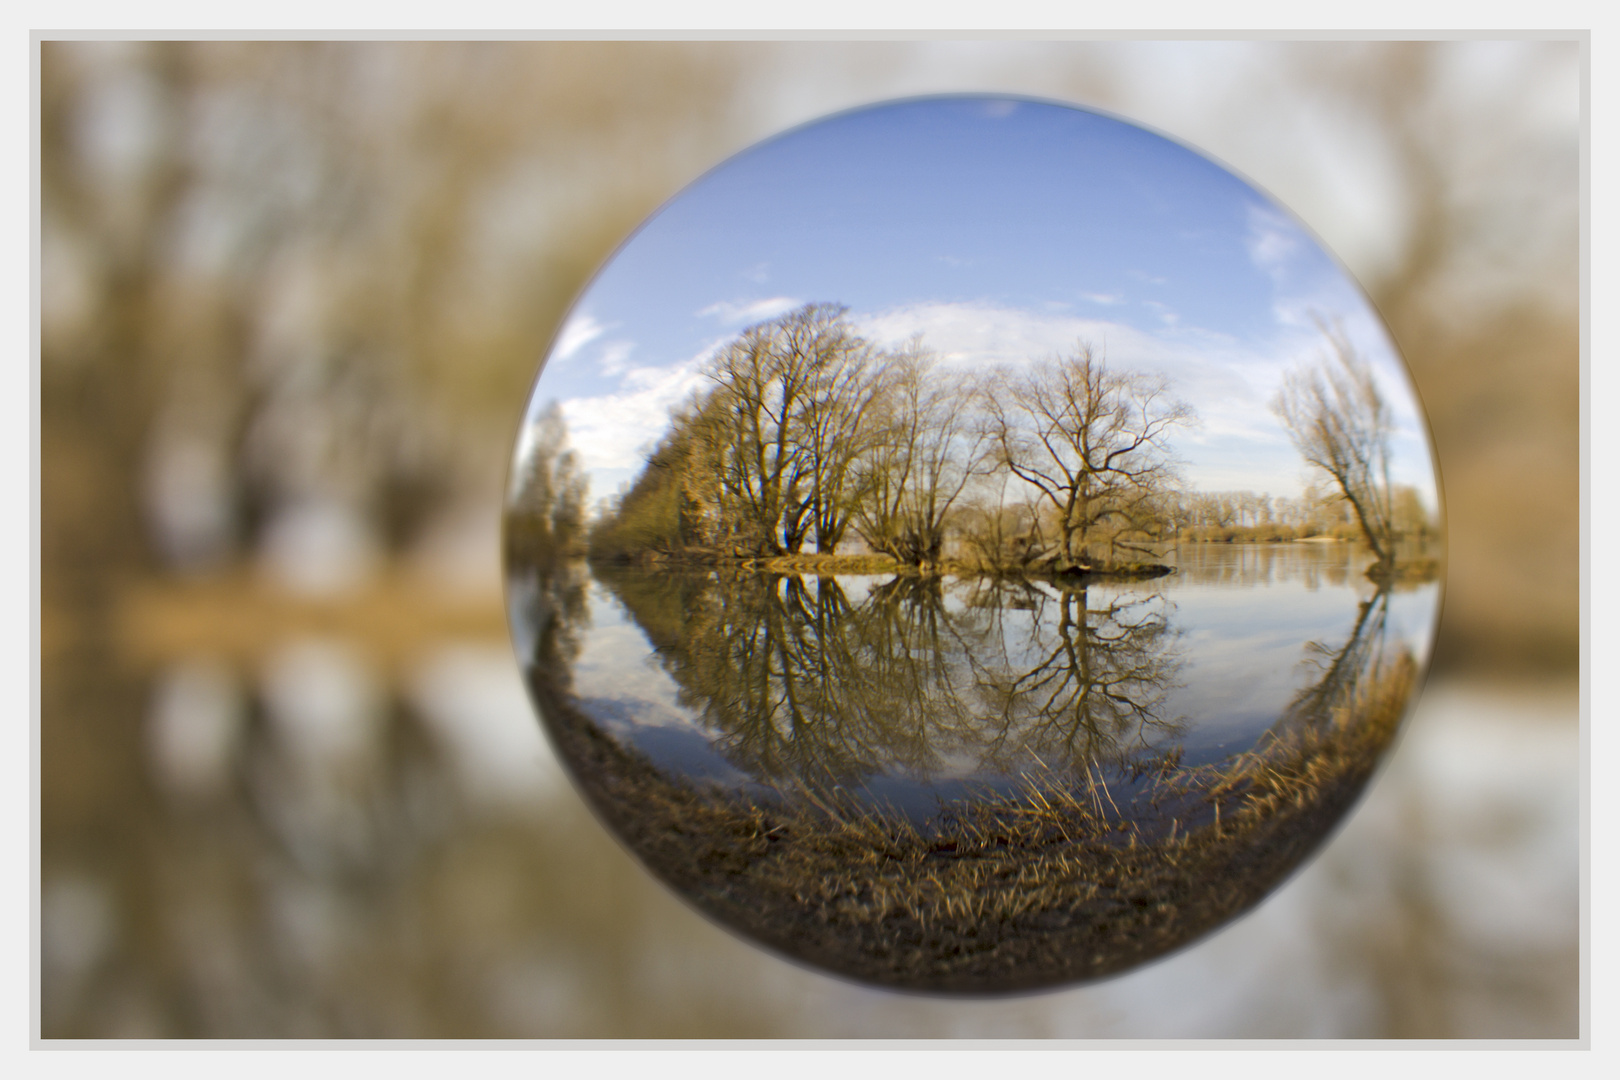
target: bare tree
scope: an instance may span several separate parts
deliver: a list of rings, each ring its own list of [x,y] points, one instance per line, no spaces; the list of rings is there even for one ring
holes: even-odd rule
[[[811,516],[819,552],[833,554],[844,537],[861,498],[867,477],[858,465],[882,436],[882,425],[874,420],[893,381],[888,356],[835,322],[811,350],[812,382],[796,418],[809,470]]]
[[[850,513],[846,487],[863,417],[875,392],[870,347],[851,330],[839,305],[812,304],[748,329],[716,354],[707,371],[716,385],[706,413],[705,437],[718,454],[722,509],[741,548],[759,554],[798,554],[813,527],[823,547],[836,546]]]
[[[1052,514],[1056,536],[1045,560],[1058,572],[1098,568],[1090,547],[1106,536],[1110,562],[1120,547],[1138,550],[1154,531],[1154,504],[1177,477],[1167,441],[1172,430],[1195,420],[1191,407],[1171,396],[1166,379],[1109,370],[1091,346],[1081,342],[1074,354],[1021,373],[1002,372],[983,397],[988,415],[987,433],[1000,465],[1036,490]]]
[[[808,384],[808,367],[777,348],[771,324],[750,328],[716,355],[708,373],[718,383],[714,392],[711,430],[705,432],[711,445],[724,452],[719,473],[724,512],[742,546],[757,553],[780,554],[795,547],[802,537],[803,506],[795,506],[805,478],[806,464],[802,448],[793,437],[791,415]]]
[[[1339,325],[1320,324],[1332,354],[1314,366],[1290,373],[1272,408],[1284,422],[1305,462],[1327,474],[1354,512],[1364,538],[1381,566],[1394,560],[1394,531],[1389,474],[1391,415],[1371,371]]]
[[[971,385],[937,378],[934,359],[915,338],[905,348],[887,357],[892,380],[883,399],[882,432],[869,452],[863,472],[863,499],[855,525],[869,546],[904,563],[927,567],[938,563],[943,553],[947,517],[980,463],[985,433],[974,428],[964,402],[973,399]]]

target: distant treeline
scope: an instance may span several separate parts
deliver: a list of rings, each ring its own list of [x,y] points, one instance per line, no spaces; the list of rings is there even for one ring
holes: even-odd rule
[[[972,373],[942,366],[917,337],[897,348],[881,347],[854,332],[842,307],[816,303],[747,329],[715,352],[703,369],[709,385],[678,407],[640,474],[585,531],[583,483],[555,406],[543,416],[515,496],[508,531],[509,551],[529,559],[588,551],[594,559],[617,562],[718,561],[873,552],[926,571],[951,566],[987,572],[1054,573],[1151,569],[1170,543],[1292,540],[1325,537],[1367,540],[1382,562],[1400,539],[1427,540],[1434,527],[1415,490],[1387,485],[1387,415],[1382,404],[1327,400],[1315,408],[1278,405],[1305,458],[1328,482],[1294,498],[1243,492],[1199,492],[1183,487],[1168,436],[1196,418],[1162,378],[1110,369],[1088,345],[1043,363]],[[1342,378],[1363,377],[1352,354],[1340,351]]]
[[[1235,491],[1212,492],[1188,491],[1170,493],[1165,502],[1166,519],[1179,542],[1255,542],[1295,540],[1322,537],[1344,540],[1363,540],[1363,531],[1351,503],[1334,490],[1313,485],[1299,498]],[[1393,497],[1395,535],[1421,546],[1427,543],[1434,531],[1433,523],[1415,488],[1395,485]]]

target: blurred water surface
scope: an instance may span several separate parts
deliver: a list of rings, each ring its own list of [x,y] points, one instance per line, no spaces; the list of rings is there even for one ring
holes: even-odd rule
[[[1575,1037],[1578,1013],[1578,49],[1574,42],[1354,43],[43,43],[40,56],[41,212],[40,1034],[49,1037],[168,1036],[1112,1036]],[[652,883],[590,818],[552,758],[528,704],[502,619],[497,537],[504,464],[533,369],[570,298],[615,242],[681,184],[749,141],[832,110],[898,94],[976,89],[1024,92],[1109,107],[1214,153],[1300,212],[1366,285],[1400,341],[1430,413],[1448,497],[1449,575],[1432,681],[1395,756],[1337,839],[1256,913],[1188,951],[1116,981],[1029,999],[949,1003],[864,990],[798,969],[726,936]]]
[[[332,739],[320,747],[262,746],[237,764],[247,779],[228,792],[174,791],[162,846],[143,870],[158,894],[147,924],[123,897],[130,882],[91,864],[46,873],[42,893],[45,1022],[59,1035],[646,1037],[993,1037],[1138,1038],[1575,1037],[1579,858],[1577,703],[1568,691],[1484,690],[1453,682],[1431,685],[1391,763],[1331,845],[1254,913],[1189,950],[1112,981],[1035,997],[985,1001],[932,1000],[866,989],[799,968],[743,943],[698,916],[642,872],[581,807],[531,718],[517,677],[501,649],[464,644],[436,661],[445,684],[475,677],[479,689],[462,698],[454,738],[433,749],[443,721],[402,703],[369,747],[378,771],[342,779],[356,752]],[[363,723],[356,673],[312,643],[302,663],[333,665],[302,706]],[[136,959],[148,949],[162,960],[144,971]]]

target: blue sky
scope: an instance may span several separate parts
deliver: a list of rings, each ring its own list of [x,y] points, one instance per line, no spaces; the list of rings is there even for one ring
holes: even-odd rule
[[[1418,485],[1433,505],[1434,482],[1415,399],[1378,319],[1349,277],[1285,211],[1215,163],[1157,134],[1083,109],[1008,98],[934,98],[864,109],[796,129],[730,159],[678,194],[626,241],[583,293],[557,337],[535,388],[529,413],[559,399],[598,499],[611,495],[639,471],[642,453],[665,430],[669,410],[700,385],[700,363],[741,328],[809,301],[844,303],[852,321],[873,339],[898,342],[918,332],[948,365],[972,368],[1043,362],[1083,339],[1104,350],[1109,366],[1165,374],[1202,420],[1176,440],[1192,486],[1297,495],[1307,474],[1268,406],[1286,369],[1324,354],[1314,314],[1338,320],[1373,364],[1401,423],[1394,480]]]

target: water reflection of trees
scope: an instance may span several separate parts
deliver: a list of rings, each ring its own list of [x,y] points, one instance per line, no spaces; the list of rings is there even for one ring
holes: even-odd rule
[[[821,786],[862,781],[876,775],[1014,771],[1035,761],[1048,768],[1083,769],[1092,764],[1115,765],[1169,750],[1180,728],[1164,705],[1180,666],[1166,601],[1157,593],[1118,593],[1096,608],[1088,607],[1087,591],[1032,583],[984,580],[950,585],[938,578],[899,576],[856,598],[833,577],[624,573],[605,578],[660,653],[665,665],[723,754],[756,778]]]
[[[589,626],[590,616],[587,594],[589,577],[582,563],[575,562],[556,562],[525,567],[511,572],[507,583],[508,615],[515,646],[524,665],[540,671],[560,689],[568,686],[572,665],[580,653],[582,631]]]
[[[1321,673],[1295,695],[1271,729],[1274,735],[1284,738],[1308,733],[1320,734],[1331,726],[1349,723],[1359,710],[1362,697],[1387,676],[1389,667],[1400,660],[1387,649],[1390,587],[1381,587],[1373,597],[1360,602],[1357,617],[1347,641],[1337,646],[1315,641],[1305,644],[1307,661]]]
[[[1390,589],[1387,585],[1360,603],[1356,620],[1347,639],[1337,646],[1315,641],[1306,644],[1306,661],[1316,670],[1252,750],[1213,768],[1215,782],[1207,794],[1212,803],[1224,802],[1228,794],[1241,794],[1249,818],[1263,817],[1284,804],[1332,821],[1356,799],[1375,765],[1389,745],[1406,710],[1418,672],[1417,658],[1405,642],[1389,642]]]
[[[1169,621],[1170,603],[1158,592],[1124,592],[1107,595],[1101,607],[1091,607],[1087,589],[1061,586],[1051,591],[1026,581],[986,583],[989,597],[979,602],[998,625],[988,637],[1000,652],[974,658],[975,680],[994,739],[995,757],[1005,762],[1031,752],[1049,767],[1084,768],[1093,763],[1122,766],[1142,757],[1169,754],[1185,723],[1167,714],[1167,699],[1182,666],[1175,646],[1176,632]],[[1028,611],[1023,641],[1008,623],[1010,611]],[[1022,603],[1002,604],[996,594],[1017,593]]]
[[[1364,603],[1346,643],[1311,647],[1321,670],[1259,745],[1228,760],[1193,766],[1161,757],[1132,798],[1116,798],[1096,768],[1099,755],[1120,763],[1175,738],[1162,706],[1178,667],[1171,611],[1154,593],[1057,587],[1049,581],[976,581],[949,588],[937,578],[900,577],[864,592],[829,578],[636,574],[606,579],[664,654],[665,663],[730,754],[799,796],[783,800],[693,782],[610,736],[572,701],[551,699],[556,723],[592,801],[652,869],[722,922],[797,958],[880,984],[926,990],[995,991],[1026,989],[1109,974],[1185,944],[1258,902],[1319,845],[1360,793],[1404,713],[1417,671],[1409,649],[1386,650],[1388,591]],[[1025,770],[1012,788],[976,792],[923,822],[847,790],[815,789],[840,771],[936,760],[968,747],[987,762],[1002,752],[1001,741],[1027,756],[1056,755],[1069,767]]]

